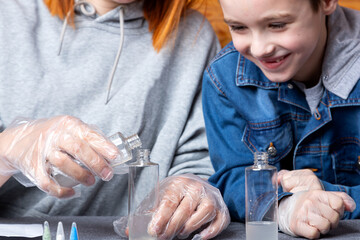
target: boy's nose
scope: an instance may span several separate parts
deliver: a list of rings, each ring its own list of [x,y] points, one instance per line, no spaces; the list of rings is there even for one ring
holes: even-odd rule
[[[268,57],[272,55],[273,55],[275,49],[274,45],[269,42],[266,38],[267,37],[261,36],[263,37],[257,36],[259,37],[253,37],[252,40],[250,48],[251,55],[256,58],[261,58]]]

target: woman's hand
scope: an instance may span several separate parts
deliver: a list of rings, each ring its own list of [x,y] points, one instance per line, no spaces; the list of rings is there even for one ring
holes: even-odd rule
[[[192,174],[184,174],[186,175],[172,176],[165,179],[160,183],[160,200],[158,208],[155,211],[151,222],[148,227],[148,231],[151,235],[156,236],[160,239],[171,239],[175,236],[179,238],[186,238],[192,233],[202,227],[206,226],[198,235],[203,239],[209,239],[215,237],[229,225],[230,221],[229,213],[227,208],[218,189],[212,186],[206,181]]]
[[[42,119],[33,121],[21,120],[17,120],[3,132],[0,135],[0,175],[11,175],[19,171],[19,170],[41,189],[57,197],[68,197],[74,195],[74,189],[63,187],[58,185],[51,176],[52,170],[55,167],[74,179],[83,184],[89,186],[95,183],[94,173],[104,180],[110,180],[113,175],[112,169],[107,162],[115,159],[118,154],[116,146],[109,141],[100,133],[78,119],[70,116],[58,116],[50,119]],[[79,166],[81,162],[86,168]]]

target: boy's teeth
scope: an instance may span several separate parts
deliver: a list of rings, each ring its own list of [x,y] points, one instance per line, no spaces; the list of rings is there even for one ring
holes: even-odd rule
[[[284,58],[282,57],[278,59],[275,61],[278,63]]]

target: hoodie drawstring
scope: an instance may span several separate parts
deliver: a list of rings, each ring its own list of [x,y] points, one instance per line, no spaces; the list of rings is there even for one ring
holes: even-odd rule
[[[63,43],[65,33],[69,16],[70,16],[71,12],[72,11],[78,6],[80,6],[81,11],[84,15],[89,16],[94,16],[96,13],[95,8],[89,3],[83,0],[79,0],[81,1],[76,1],[76,3],[74,5],[73,10],[70,10],[67,14],[63,23],[62,29],[60,37],[60,42],[58,52],[58,56],[60,55]],[[87,6],[88,8],[84,7]],[[91,10],[88,10],[89,9]]]
[[[113,66],[110,77],[108,83],[107,96],[106,98],[105,105],[109,102],[110,98],[111,87],[118,63],[121,53],[124,40],[124,11],[122,5],[119,10],[119,14],[120,30],[120,40],[118,50]]]
[[[120,41],[117,53],[112,69],[108,82],[108,85],[106,98],[105,105],[109,102],[110,98],[111,87],[113,82],[113,80],[121,53],[124,40],[124,8],[120,5],[119,12],[120,34]],[[74,9],[78,6],[80,6],[81,10],[82,13],[87,16],[92,16],[96,14],[95,8],[89,3],[83,0],[79,0],[81,1],[77,1],[74,5]],[[58,56],[59,56],[61,52],[64,39],[65,32],[66,30],[68,19],[71,13],[71,11],[70,10],[67,14],[63,23],[62,29],[60,37],[60,40],[58,52]]]

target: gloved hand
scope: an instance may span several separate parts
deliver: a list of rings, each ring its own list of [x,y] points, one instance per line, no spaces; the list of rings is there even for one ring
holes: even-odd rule
[[[152,220],[148,226],[148,231],[151,235],[156,236],[160,239],[171,239],[175,237],[182,238],[186,238],[192,233],[207,224],[209,224],[200,233],[195,235],[193,239],[210,239],[217,235],[229,225],[230,221],[230,216],[227,208],[218,189],[212,186],[206,181],[192,174],[185,174],[183,175],[166,177],[160,184],[159,189],[159,205],[155,210]]]
[[[339,220],[343,215],[344,211],[354,211],[356,205],[354,201],[350,196],[343,192],[329,192],[321,190],[311,190],[309,191],[297,192],[292,195],[281,200],[279,207],[279,229],[287,234],[295,236],[302,236],[311,239],[319,238],[321,234],[326,234],[329,230],[337,227]]]
[[[319,179],[318,178],[311,170],[307,169],[303,169],[301,170],[294,170],[290,171],[286,170],[282,170],[278,172],[278,184],[282,186],[284,192],[289,192],[293,193],[302,191],[313,190],[324,190],[322,185]]]
[[[75,193],[73,189],[60,186],[52,179],[51,174],[53,167],[58,168],[67,175],[85,185],[92,185],[95,181],[94,174],[99,176],[104,180],[110,180],[113,175],[112,169],[107,162],[115,159],[118,154],[118,149],[100,133],[78,119],[70,116],[58,116],[53,118],[30,121],[24,120],[17,120],[0,134],[0,175],[11,175],[20,171],[42,190],[56,197],[67,197],[71,196]],[[78,163],[84,164],[88,169],[83,168]]]

